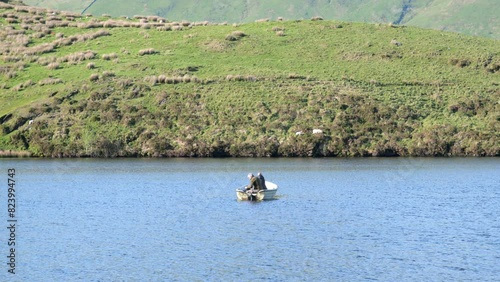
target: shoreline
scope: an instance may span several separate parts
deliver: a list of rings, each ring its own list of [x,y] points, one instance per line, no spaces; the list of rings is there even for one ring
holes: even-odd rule
[[[371,155],[359,156],[107,156],[109,157],[101,156],[37,156],[28,151],[0,150],[0,159],[28,158],[37,159],[243,159],[247,158],[256,159],[297,159],[301,158],[322,159],[385,159],[392,158],[396,159],[401,158],[434,158],[438,159],[443,158],[496,158],[500,157],[499,155],[489,156],[491,155],[450,155],[446,156],[442,155],[437,155],[433,156],[425,155],[417,156],[413,155],[403,156],[393,156],[395,155],[387,156],[375,156]]]
[[[0,158],[34,158],[34,157],[31,152],[27,151],[6,150],[5,150],[0,150]]]

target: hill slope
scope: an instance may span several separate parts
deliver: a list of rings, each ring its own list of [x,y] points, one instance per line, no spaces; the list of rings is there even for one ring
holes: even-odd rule
[[[499,155],[500,86],[500,47],[497,41],[411,27],[311,20],[255,23],[234,26],[184,22],[166,22],[159,16],[129,20],[106,18],[80,18],[78,14],[49,12],[43,9],[0,4],[0,52],[3,61],[0,67],[0,149],[26,150],[35,155],[59,157],[79,156],[380,156]],[[322,134],[312,134],[313,129],[322,129]]]
[[[98,0],[86,11],[95,15],[109,14],[113,16],[156,15],[175,20],[225,22],[252,22],[259,19],[266,18],[275,19],[280,16],[289,19],[309,19],[314,16],[321,16],[326,19],[374,23],[389,23],[404,24],[434,29],[454,31],[472,35],[485,36],[500,39],[500,7],[496,0],[477,0],[461,1],[439,0],[356,0],[346,1],[340,0],[282,1],[272,0],[268,1],[256,0],[252,1],[242,0],[235,1],[223,0],[206,1],[188,0],[176,0],[164,1],[154,0],[140,1]],[[25,0],[26,4],[47,8],[77,12],[83,12],[93,1],[45,0]]]

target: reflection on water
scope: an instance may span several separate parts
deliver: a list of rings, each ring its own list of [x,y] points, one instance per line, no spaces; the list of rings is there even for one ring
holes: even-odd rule
[[[330,280],[352,281],[367,280],[395,281],[410,280],[428,281],[499,280],[500,226],[500,161],[496,159],[404,159],[371,159],[150,159],[78,160],[0,159],[1,172],[12,166],[17,170],[19,228],[18,233],[18,273],[13,277],[0,275],[1,281],[95,281],[222,280],[226,281],[269,280],[273,281]],[[262,171],[268,180],[279,184],[277,200],[256,203],[236,201],[235,189],[247,184],[246,173]],[[8,249],[5,244],[0,250],[6,257]],[[3,229],[0,237],[7,238],[7,230]]]

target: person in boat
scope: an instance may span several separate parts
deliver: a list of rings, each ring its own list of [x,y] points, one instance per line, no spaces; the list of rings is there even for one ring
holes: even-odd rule
[[[260,180],[251,173],[250,173],[246,176],[249,178],[250,182],[250,184],[244,188],[248,191],[249,190],[254,190],[256,191],[261,190]]]
[[[260,181],[260,185],[263,190],[266,190],[267,188],[265,183],[265,179],[261,172],[258,172],[258,176],[257,176]]]

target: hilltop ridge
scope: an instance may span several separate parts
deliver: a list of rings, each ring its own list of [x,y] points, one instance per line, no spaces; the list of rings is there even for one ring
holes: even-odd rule
[[[138,15],[146,16],[151,15],[159,16],[172,20],[202,21],[240,23],[252,22],[256,20],[267,19],[275,20],[279,17],[289,20],[309,19],[316,16],[320,16],[327,20],[336,20],[373,23],[389,23],[409,25],[439,30],[447,30],[466,34],[500,39],[500,7],[496,0],[452,1],[446,0],[353,0],[349,1],[333,0],[300,1],[292,0],[286,1],[238,0],[234,1],[224,0],[216,0],[208,2],[203,2],[192,0],[181,0],[160,1],[156,0],[138,1],[126,1],[110,0],[106,1],[34,0],[24,0],[27,4],[40,7],[81,13],[83,11],[98,16],[105,14],[116,17],[125,16],[132,17]]]

